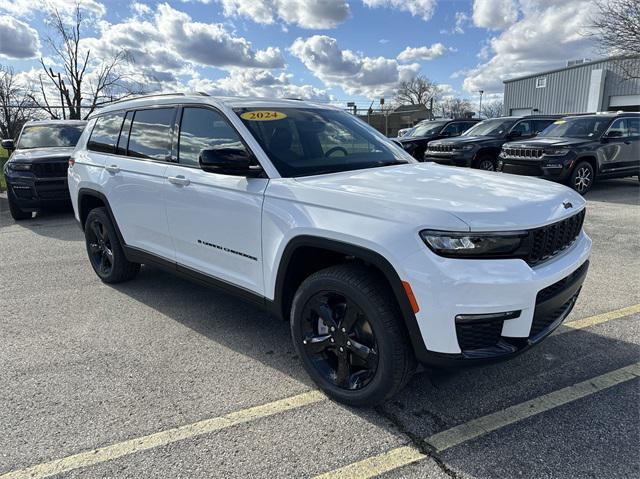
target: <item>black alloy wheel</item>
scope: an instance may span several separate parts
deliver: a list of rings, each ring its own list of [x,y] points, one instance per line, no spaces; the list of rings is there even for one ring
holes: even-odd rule
[[[350,390],[361,389],[369,384],[375,375],[378,367],[377,345],[373,329],[362,310],[356,303],[337,292],[320,292],[310,298],[305,305],[302,313],[303,319],[303,344],[316,369],[328,381],[340,388]]]
[[[593,184],[595,173],[594,175],[594,170],[591,164],[587,162],[580,162],[575,168],[571,176],[571,182],[570,186],[576,191],[581,194],[584,194],[590,190]]]
[[[489,157],[483,157],[478,160],[477,164],[477,168],[482,170],[489,171],[494,171],[496,170],[495,165],[495,163],[493,159]]]
[[[111,273],[114,263],[114,256],[113,252],[112,241],[106,228],[99,219],[93,219],[86,227],[88,228],[87,235],[87,245],[91,263],[98,275],[102,277],[108,277]]]

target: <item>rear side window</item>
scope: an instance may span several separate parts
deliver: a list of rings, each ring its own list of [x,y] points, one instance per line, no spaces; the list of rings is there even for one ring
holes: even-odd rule
[[[516,124],[511,131],[514,132],[520,132],[522,136],[528,136],[533,134],[532,121],[530,120],[524,120],[526,121],[521,121]]]
[[[245,148],[238,134],[218,112],[204,108],[187,108],[183,110],[179,140],[179,163],[189,166],[199,166],[199,156],[202,149],[225,148],[236,148],[240,149]]]
[[[100,152],[109,153],[115,153],[116,143],[117,143],[124,116],[124,113],[113,113],[104,115],[97,118],[96,122],[87,145],[87,149]]]
[[[535,120],[533,121],[534,125],[534,134],[538,134],[550,125],[556,120],[552,118],[550,119],[541,119]]]
[[[635,117],[633,118],[627,118],[627,123],[629,134],[629,136],[633,137],[637,137],[640,136],[640,117]]]
[[[128,150],[128,156],[161,161],[169,161],[171,153],[171,132],[174,121],[175,113],[175,109],[171,108],[157,108],[159,109],[140,110],[136,111],[134,115],[129,137]]]

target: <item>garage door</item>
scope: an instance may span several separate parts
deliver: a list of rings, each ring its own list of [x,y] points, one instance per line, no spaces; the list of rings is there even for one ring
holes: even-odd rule
[[[612,110],[635,111],[640,111],[640,95],[623,95],[619,96],[611,96],[609,103],[609,109]]]
[[[511,111],[511,116],[522,116],[531,115],[532,113],[532,109],[530,108],[512,108]]]

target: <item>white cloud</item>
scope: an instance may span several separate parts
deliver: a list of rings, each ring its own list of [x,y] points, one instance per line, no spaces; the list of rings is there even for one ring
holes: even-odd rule
[[[490,29],[501,29],[509,27],[517,20],[518,14],[517,6],[514,0],[474,0],[473,9],[473,21],[475,26]]]
[[[411,13],[411,15],[419,17],[426,21],[430,20],[434,14],[437,3],[437,0],[362,0],[365,5],[372,8],[376,8],[380,7],[391,8]]]
[[[53,12],[55,8],[63,17],[70,15],[74,12],[77,4],[81,9],[94,15],[100,17],[106,14],[106,9],[104,5],[96,0],[56,0],[55,2],[43,0],[0,0],[0,10],[3,10],[16,17],[30,17],[34,11],[38,11]]]
[[[37,31],[18,19],[4,15],[0,17],[0,57],[4,57],[18,59],[31,58],[35,57],[39,54],[40,46],[39,37]]]
[[[136,15],[143,15],[151,13],[152,10],[150,6],[146,4],[138,2],[135,2],[130,5],[130,7]]]
[[[455,49],[446,47],[441,43],[435,43],[429,47],[425,46],[413,48],[414,47],[406,47],[397,57],[398,60],[403,62],[421,60],[432,60],[443,56],[445,53],[455,51]]]
[[[359,94],[370,96],[391,95],[399,82],[410,78],[416,75],[420,68],[419,64],[400,65],[397,60],[380,57],[366,57],[349,50],[342,50],[334,38],[322,35],[316,35],[306,39],[298,38],[290,48],[290,52],[299,59],[317,77],[329,86],[340,86],[349,94]]]
[[[467,71],[463,86],[467,91],[472,92],[482,89],[488,92],[501,92],[503,88],[502,80],[516,76],[530,74],[565,65],[567,60],[592,56],[594,49],[592,39],[583,35],[584,27],[589,24],[592,11],[592,2],[588,0],[548,0],[537,2],[522,0],[522,18],[510,27],[489,41],[489,47],[484,51],[487,61]]]
[[[321,29],[332,28],[346,19],[350,13],[349,5],[346,0],[219,0],[223,7],[224,16],[237,16],[249,18],[258,23],[271,24],[278,20],[288,24],[293,24],[305,29]]]
[[[283,97],[298,98],[326,102],[331,101],[332,97],[324,90],[316,88],[310,85],[296,85],[291,82],[292,76],[283,72],[276,74],[267,70],[261,70],[231,69],[228,76],[218,80],[210,80],[197,75],[188,82],[188,89],[196,91],[202,91],[214,95],[273,97]]]

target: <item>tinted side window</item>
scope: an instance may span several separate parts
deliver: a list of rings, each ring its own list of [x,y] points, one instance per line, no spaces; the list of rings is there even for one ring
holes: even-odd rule
[[[628,128],[629,132],[629,136],[636,137],[640,136],[640,117],[635,117],[637,118],[628,118],[627,121]]]
[[[238,134],[218,112],[204,108],[184,108],[181,121],[178,152],[178,163],[193,166],[199,166],[199,153],[204,149],[222,148],[227,147],[243,149],[244,146]]]
[[[528,136],[533,134],[532,121],[528,120],[524,120],[526,121],[521,121],[516,124],[511,131],[514,132],[520,132],[522,136]]]
[[[627,123],[627,119],[622,118],[614,121],[607,131],[607,137],[625,137],[629,136],[629,133]]]
[[[174,121],[175,111],[173,108],[161,108],[157,109],[141,110],[136,111],[133,120],[129,137],[128,154],[129,156],[162,161],[169,161],[171,152],[171,129]]]
[[[107,153],[115,153],[115,149],[118,139],[124,115],[124,113],[115,113],[101,116],[97,118],[96,122],[87,145],[88,150],[97,151]]]
[[[458,135],[462,131],[464,130],[460,130],[461,124],[459,123],[450,123],[443,129],[441,133],[448,134],[452,136]]]
[[[131,111],[126,114],[123,124],[120,136],[117,144],[116,153],[120,155],[126,155],[128,143],[131,124],[133,118],[134,112]]]

